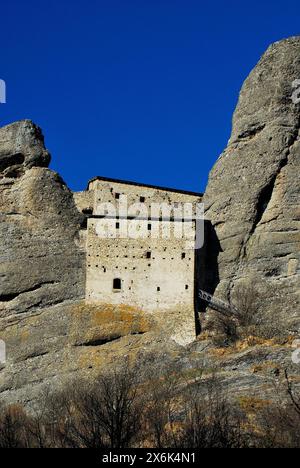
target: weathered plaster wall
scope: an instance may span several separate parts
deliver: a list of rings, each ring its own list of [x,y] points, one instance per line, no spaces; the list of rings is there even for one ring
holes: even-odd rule
[[[160,221],[152,221],[152,231],[147,231],[149,221],[137,221],[147,233],[147,238],[104,238],[100,234],[108,220],[104,219],[90,219],[88,223],[87,246],[87,277],[86,300],[91,301],[97,301],[106,303],[135,305],[149,311],[166,309],[174,307],[193,307],[194,295],[194,250],[187,249],[187,243],[185,238],[177,239],[175,235],[174,227],[181,228],[182,222],[172,222],[164,223],[166,229],[170,228],[170,239],[151,238],[155,229],[159,227]],[[113,286],[114,279],[121,279],[121,289],[117,290]],[[189,231],[193,233],[193,222],[189,222]],[[116,224],[116,219],[111,221]],[[136,221],[129,221],[130,224]]]
[[[94,202],[93,213],[99,215],[106,214],[104,213],[105,207],[100,205],[107,202],[117,206],[122,196],[126,196],[128,206],[141,203],[150,209],[151,203],[164,203],[168,205],[177,204],[189,203],[194,205],[193,215],[196,215],[196,203],[200,203],[202,199],[201,195],[186,192],[182,192],[153,187],[154,188],[141,185],[136,185],[117,182],[113,182],[99,179],[95,179],[89,183],[89,191],[94,193]],[[179,217],[181,212],[177,212],[177,216],[175,212],[175,217]],[[135,207],[133,207],[133,216],[135,213]],[[186,207],[188,215],[189,207]],[[178,208],[181,208],[180,204]]]

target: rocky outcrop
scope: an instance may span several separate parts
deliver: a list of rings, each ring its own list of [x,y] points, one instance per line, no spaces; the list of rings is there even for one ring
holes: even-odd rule
[[[254,284],[261,299],[262,308],[272,321],[281,321],[286,326],[297,331],[300,324],[300,187],[299,175],[300,161],[300,143],[299,139],[300,117],[300,104],[295,104],[292,99],[294,79],[300,79],[300,38],[296,37],[272,44],[243,85],[233,120],[232,134],[227,147],[217,161],[210,175],[207,189],[204,197],[205,215],[211,224],[210,229],[209,248],[215,252],[214,262],[207,262],[207,279],[213,270],[215,282],[207,281],[206,287],[217,296],[230,300],[234,295],[234,290],[238,284],[250,282]]]
[[[4,316],[9,314],[28,313],[38,307],[43,307],[69,300],[83,297],[85,272],[84,253],[78,247],[78,233],[82,218],[75,206],[72,194],[58,175],[46,168],[37,166],[46,164],[50,157],[44,146],[42,134],[38,128],[29,121],[21,121],[2,129],[0,134],[4,141],[0,155],[6,154],[6,167],[2,173],[7,175],[0,182],[0,279],[0,315]],[[18,178],[7,177],[11,168],[16,168],[14,156],[16,151],[24,157],[23,165],[18,169]],[[9,162],[14,166],[8,166]]]
[[[93,206],[85,193],[73,195],[58,175],[47,168],[50,158],[40,129],[27,119],[0,129],[0,336],[7,344],[7,363],[0,368],[0,397],[9,402],[22,401],[32,406],[43,388],[57,388],[70,378],[91,377],[127,356],[134,360],[143,354],[150,363],[153,357],[168,370],[174,362],[186,380],[196,382],[203,377],[218,372],[223,386],[234,396],[244,397],[250,393],[259,398],[274,394],[274,378],[284,375],[284,368],[297,372],[291,359],[294,343],[294,333],[280,344],[269,340],[242,342],[234,348],[217,349],[204,333],[191,346],[179,346],[174,339],[174,334],[183,338],[182,316],[175,311],[171,315],[144,316],[142,312],[131,308],[89,305],[84,302],[85,276],[84,226]],[[206,236],[205,249],[199,256],[199,275],[201,288],[230,301],[241,283],[253,283],[261,300],[262,308],[272,323],[280,321],[290,331],[299,331],[300,220],[299,153],[300,104],[294,104],[291,98],[294,80],[300,79],[300,38],[293,38],[272,45],[245,82],[234,116],[232,134],[227,147],[212,170],[204,198],[206,213]]]
[[[51,372],[47,372],[47,359],[52,360],[54,368],[57,362],[58,342],[63,349],[64,338],[68,309],[84,297],[85,281],[85,252],[79,247],[79,232],[84,216],[80,214],[75,205],[72,193],[58,175],[46,167],[50,160],[50,156],[44,145],[44,140],[40,129],[27,119],[0,129],[0,162],[1,166],[0,191],[0,338],[5,340],[7,349],[7,363],[0,372],[0,387],[2,392],[9,387],[11,399],[18,394],[16,389],[21,388],[22,400],[32,380],[38,385],[39,381],[48,380]],[[40,369],[39,373],[33,372],[29,362],[39,363]],[[29,356],[31,352],[32,357],[40,355],[40,360],[30,361]],[[31,393],[27,398],[34,398],[34,388]],[[42,320],[45,313],[48,320]]]
[[[7,364],[0,369],[0,399],[11,402],[20,401],[34,407],[42,391],[58,388],[72,378],[79,378],[83,376],[91,378],[96,376],[102,368],[108,368],[130,352],[132,356],[146,344],[145,337],[153,344],[155,334],[148,331],[152,328],[151,320],[140,311],[136,311],[129,307],[98,306],[88,306],[83,302],[75,299],[52,306],[44,307],[37,307],[29,313],[9,315],[1,319],[0,336],[7,344]]]
[[[9,177],[18,177],[24,174],[25,170],[34,167],[48,167],[50,160],[50,153],[45,149],[43,136],[40,128],[35,125],[29,120],[23,120],[25,121],[16,122],[0,129],[0,178]]]

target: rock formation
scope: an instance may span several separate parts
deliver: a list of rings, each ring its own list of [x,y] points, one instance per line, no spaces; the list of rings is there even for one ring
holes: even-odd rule
[[[270,46],[243,85],[233,120],[232,134],[227,147],[217,161],[210,175],[207,189],[204,198],[206,218],[211,222],[211,232],[210,249],[218,251],[214,264],[207,263],[208,270],[213,269],[214,281],[206,285],[218,296],[230,299],[237,284],[250,282],[254,283],[258,293],[262,299],[262,308],[272,321],[281,320],[285,326],[297,331],[300,324],[300,183],[299,175],[300,163],[300,143],[299,139],[300,119],[300,104],[292,103],[293,81],[300,78],[300,38],[296,37],[281,41]],[[204,273],[209,280],[209,271]]]
[[[78,246],[78,232],[82,218],[75,206],[72,194],[58,175],[45,167],[50,162],[50,155],[45,148],[41,130],[29,121],[21,121],[0,129],[0,159],[3,177],[0,181],[0,203],[1,211],[0,234],[1,242],[0,253],[1,257],[0,274],[1,279],[0,290],[0,305],[1,315],[28,313],[37,308],[83,297],[84,293],[84,257]]]
[[[41,129],[28,120],[23,121],[14,123],[1,129],[0,130],[0,177],[15,177],[24,174],[25,170],[34,167],[48,167],[50,160],[50,155],[44,146],[44,141]]]
[[[158,327],[140,312],[129,308],[106,306],[88,306],[84,303],[85,255],[81,240],[81,229],[84,225],[84,217],[76,207],[73,195],[58,175],[47,168],[50,160],[40,129],[27,119],[0,129],[0,336],[7,343],[8,359],[6,365],[0,368],[0,394],[3,399],[32,404],[42,387],[59,387],[69,376],[92,375],[124,355],[135,357],[144,352],[153,352],[164,363],[174,358],[184,369],[198,368],[200,364],[219,369],[232,392],[265,391],[270,376],[266,372],[277,373],[278,362],[289,366],[291,348],[269,348],[263,343],[260,348],[241,349],[223,359],[214,354],[213,344],[200,341],[185,349],[168,339],[180,322],[178,317],[164,319]],[[255,283],[265,314],[290,330],[299,331],[300,218],[299,153],[300,104],[294,104],[291,98],[294,80],[300,79],[300,38],[292,38],[272,45],[264,55],[243,86],[234,116],[232,134],[227,147],[212,170],[204,199],[206,208],[207,234],[205,249],[200,271],[201,287],[221,298],[232,299],[239,283]],[[265,359],[271,361],[265,372],[260,365]]]

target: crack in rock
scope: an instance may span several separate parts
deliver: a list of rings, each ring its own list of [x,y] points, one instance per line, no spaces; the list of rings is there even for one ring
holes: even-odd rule
[[[50,281],[48,282],[44,282],[36,285],[31,288],[28,289],[17,293],[5,294],[0,295],[0,302],[8,302],[12,301],[21,295],[29,292],[33,292],[41,288],[46,285],[49,285],[58,284],[58,283],[54,281]]]

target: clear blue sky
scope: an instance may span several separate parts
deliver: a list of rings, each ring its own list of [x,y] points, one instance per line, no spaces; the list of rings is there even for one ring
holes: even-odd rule
[[[230,134],[231,119],[241,84],[269,44],[285,37],[299,34],[299,1],[253,1],[147,0],[9,0],[2,0],[0,9],[1,19],[0,35],[1,43],[0,77],[7,82],[7,104],[0,106],[0,125],[24,118],[30,118],[42,127],[46,138],[46,144],[52,154],[51,167],[60,173],[73,190],[84,189],[88,180],[97,175],[135,180],[147,183],[200,191],[204,190],[208,173],[219,154],[225,146]]]

